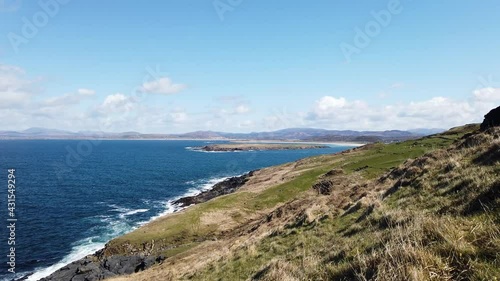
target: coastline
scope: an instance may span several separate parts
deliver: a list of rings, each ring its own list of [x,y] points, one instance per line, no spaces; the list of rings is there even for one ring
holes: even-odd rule
[[[289,144],[313,144],[343,146],[363,146],[369,143],[345,142],[320,142],[322,141],[314,142],[306,141],[284,140],[256,140],[248,139],[250,140],[234,139],[222,139],[178,138],[131,138],[91,138],[80,137],[76,138],[0,138],[0,141],[23,140],[63,140],[86,141],[196,141],[219,142],[242,143],[250,143]]]
[[[173,204],[173,201],[202,193],[215,187],[217,183],[222,182],[228,178],[219,178],[219,181],[209,183],[211,184],[208,189],[207,183],[216,179],[212,176],[208,175],[202,179],[190,181],[196,183],[183,190],[181,195],[169,197],[161,203],[157,205],[158,209],[149,216],[138,222],[135,222],[132,229],[128,229],[119,234],[116,234],[111,237],[105,237],[102,239],[98,239],[99,247],[95,248],[96,241],[89,241],[93,244],[91,248],[86,245],[76,244],[67,250],[68,251],[52,261],[54,263],[45,264],[36,268],[20,272],[23,275],[18,275],[18,278],[28,273],[38,276],[43,276],[38,274],[43,272],[44,277],[51,274],[55,271],[67,266],[73,262],[82,259],[89,255],[94,255],[98,250],[102,250],[104,248],[105,244],[111,241],[150,223],[155,220],[161,218],[166,217],[174,213],[178,213],[189,206],[180,206]],[[275,165],[268,166],[264,165],[266,167],[271,167]],[[34,278],[29,280],[39,280]],[[87,240],[87,238],[81,240]]]
[[[360,147],[365,145],[369,143],[344,142],[318,142],[298,141],[294,141],[280,140],[276,141],[272,140],[230,140],[231,142],[238,143],[268,143],[273,144],[271,143],[282,144],[280,143],[287,144],[308,144],[313,145],[317,144],[322,145],[346,146]]]
[[[231,143],[217,144],[211,144],[196,148],[206,152],[228,152],[251,151],[256,151],[279,150],[295,150],[314,149],[331,148],[331,146],[323,145],[304,144],[294,143],[285,144],[283,143],[280,144],[276,143],[239,143],[229,142]]]
[[[103,254],[109,242],[119,237],[115,237],[97,249],[81,257],[58,266],[55,264],[30,273],[13,281],[33,281],[37,280],[44,281],[70,280],[74,277],[90,271],[93,276],[87,276],[85,280],[101,280],[102,277],[111,277],[121,275],[129,269],[130,273],[135,272],[138,265],[144,270],[155,264],[162,262],[165,258],[164,256],[149,257],[141,256],[119,257],[113,257],[105,258]],[[246,183],[255,171],[250,171],[236,176],[220,178],[208,188],[201,188],[197,190],[188,190],[182,195],[167,201],[165,211],[153,217],[146,222],[131,230],[133,231],[161,218],[184,211],[190,207],[220,196],[233,193]],[[117,265],[110,271],[107,265],[114,262]],[[49,269],[50,273],[42,271]]]

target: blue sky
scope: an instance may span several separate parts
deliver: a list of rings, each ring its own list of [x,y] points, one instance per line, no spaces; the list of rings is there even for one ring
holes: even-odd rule
[[[447,127],[480,121],[488,110],[500,104],[500,1],[439,1],[381,0],[371,1],[197,0],[157,1],[5,0],[0,2],[0,114],[3,121],[0,130],[20,130],[35,126],[73,130],[136,131],[158,133],[184,132],[196,130],[209,130],[242,132],[271,130],[289,127],[313,127],[333,129],[374,130]],[[344,46],[356,51],[348,56]]]

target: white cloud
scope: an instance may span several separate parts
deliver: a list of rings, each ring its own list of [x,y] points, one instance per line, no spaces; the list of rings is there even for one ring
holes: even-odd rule
[[[117,94],[108,95],[100,106],[98,106],[98,112],[104,115],[114,113],[122,113],[131,111],[133,109],[135,104],[132,99],[120,93],[115,93]]]
[[[153,105],[134,100],[132,96],[116,93],[97,100],[95,91],[85,88],[81,88],[61,96],[50,97],[42,100],[37,96],[39,81],[28,78],[22,68],[0,64],[0,118],[4,121],[0,130],[19,130],[36,126],[72,130],[131,131],[169,133],[211,129],[221,131],[262,131],[296,127],[313,127],[335,129],[371,130],[426,128],[446,128],[473,122],[481,122],[485,113],[500,105],[500,88],[486,87],[473,91],[468,98],[460,99],[443,96],[403,103],[391,103],[390,97],[383,100],[376,99],[376,105],[360,100],[351,100],[346,96],[324,96],[310,101],[310,105],[304,108],[304,112],[287,112],[287,103],[283,104],[283,109],[270,109],[266,103],[259,105],[258,112],[244,97],[238,96],[221,97],[215,100],[218,103],[203,112],[189,112],[178,104],[174,107],[165,103]],[[174,83],[164,76],[158,80],[142,84],[141,90],[148,93],[169,94],[180,91],[186,86]],[[92,103],[86,111],[75,105],[84,100]],[[383,92],[390,95],[392,89],[400,87],[396,83]],[[187,109],[192,109],[186,103]]]
[[[11,108],[15,107],[20,108],[24,108],[31,102],[32,96],[30,93],[22,92],[8,93],[10,92],[4,92],[0,93],[0,109],[5,108]]]
[[[239,123],[238,126],[238,127],[243,128],[249,128],[254,126],[256,124],[251,120],[246,120],[244,121]]]
[[[186,121],[188,120],[188,116],[186,112],[182,109],[176,109],[172,110],[173,111],[169,113],[169,115],[173,121],[173,122],[177,123],[181,123]]]
[[[216,118],[221,118],[225,119],[232,118],[231,116],[238,115],[242,115],[247,114],[251,112],[251,108],[247,104],[241,103],[240,104],[236,104],[232,106],[233,107],[228,109],[226,108],[217,108],[213,109],[215,119]]]
[[[250,108],[248,106],[244,105],[239,105],[234,109],[233,113],[238,114],[244,114],[250,112]]]
[[[473,94],[474,94],[475,99],[482,102],[495,101],[500,101],[500,88],[487,87],[481,89],[475,90]]]
[[[66,94],[61,96],[51,97],[42,102],[42,106],[47,106],[51,107],[64,106],[70,105],[77,104],[86,99],[94,95],[96,93],[92,90],[86,89],[79,89],[74,93]]]
[[[346,99],[342,97],[341,98],[337,98],[329,96],[325,96],[323,97],[317,101],[313,110],[313,112],[316,116],[320,118],[324,118],[335,113],[336,110],[340,109],[346,105]]]
[[[5,73],[10,73],[25,74],[25,71],[21,68],[17,66],[8,65],[2,64],[0,64],[0,73],[4,74]]]
[[[438,96],[427,100],[402,104],[387,104],[383,106],[372,106],[362,101],[350,101],[344,98],[338,98],[330,96],[325,96],[316,101],[305,119],[310,126],[322,127],[334,129],[373,130],[398,129],[429,128],[448,128],[473,122],[481,122],[484,115],[491,109],[499,106],[500,88],[483,88],[473,92],[472,98],[465,100],[458,100],[447,97]]]
[[[302,127],[306,124],[304,120],[306,116],[300,112],[289,112],[286,107],[281,108],[275,108],[271,111],[269,115],[264,117],[261,123],[261,128],[257,128],[257,130],[275,130],[288,128],[295,127]]]
[[[146,82],[139,88],[139,91],[146,93],[163,94],[165,95],[177,93],[183,90],[186,86],[182,84],[177,84],[173,83],[171,79],[167,77],[162,77],[154,81]]]
[[[84,96],[91,96],[95,95],[95,91],[90,89],[87,89],[81,88],[77,90],[77,93]]]
[[[10,108],[14,107],[21,108],[25,108],[31,104],[36,88],[36,80],[31,80],[25,77],[25,71],[19,67],[10,65],[0,64],[0,108]]]

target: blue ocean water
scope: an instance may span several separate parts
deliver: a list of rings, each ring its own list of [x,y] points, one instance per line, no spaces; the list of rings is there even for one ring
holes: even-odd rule
[[[138,141],[118,140],[114,141],[64,140],[1,140],[0,145],[0,218],[4,225],[0,227],[0,260],[2,265],[0,280],[9,280],[35,272],[27,280],[36,280],[47,275],[66,264],[92,253],[101,248],[110,239],[126,233],[160,215],[174,211],[169,201],[208,188],[225,177],[234,176],[256,169],[292,161],[314,155],[338,152],[350,148],[345,146],[333,146],[329,148],[309,150],[261,151],[209,153],[196,151],[190,148],[206,145],[207,141]],[[15,215],[17,219],[15,232],[16,252],[16,275],[8,272],[7,257],[10,247],[7,243],[10,233],[6,226],[8,217],[7,202],[8,188],[7,169],[16,169],[16,204]]]

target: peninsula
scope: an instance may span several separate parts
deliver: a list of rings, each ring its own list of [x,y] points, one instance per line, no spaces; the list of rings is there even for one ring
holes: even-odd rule
[[[230,178],[214,186],[213,191],[175,201],[183,210],[159,218],[127,234],[110,241],[102,250],[64,267],[41,281],[78,280],[142,281],[157,280],[268,280],[430,280],[429,276],[436,276],[440,280],[495,280],[499,274],[498,260],[500,227],[498,222],[500,198],[500,181],[498,177],[500,158],[500,106],[485,116],[484,124],[474,124],[453,128],[443,133],[408,141],[389,144],[380,143],[370,144],[334,154],[320,155],[254,171],[238,177]]]
[[[327,148],[330,146],[324,145],[306,144],[274,143],[257,143],[259,144],[251,143],[231,143],[227,144],[216,144],[204,146],[199,149],[206,151],[223,152],[246,151],[252,151],[275,150],[293,150],[312,149],[316,149]]]

